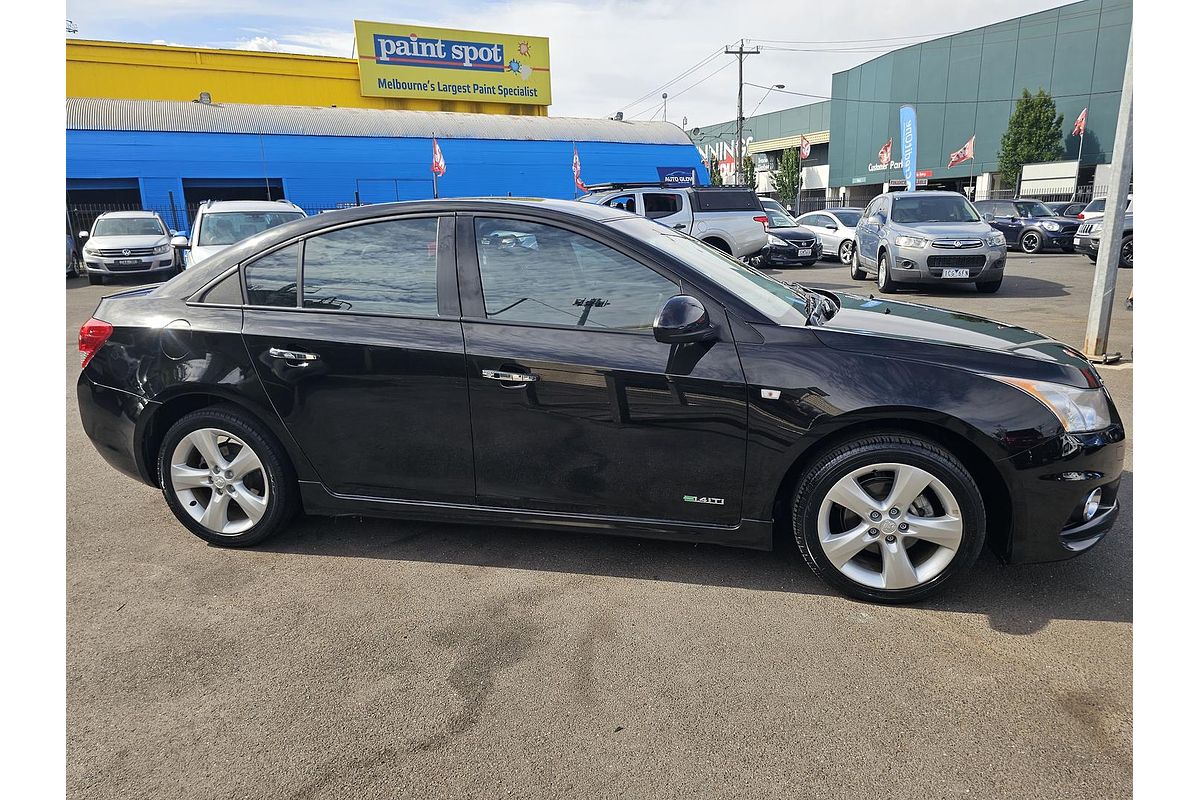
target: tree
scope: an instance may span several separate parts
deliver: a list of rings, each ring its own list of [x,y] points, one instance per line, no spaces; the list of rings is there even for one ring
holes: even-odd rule
[[[745,186],[756,187],[756,170],[754,158],[750,153],[746,153],[743,156],[742,176]]]
[[[798,151],[794,148],[788,148],[783,151],[779,159],[777,168],[772,174],[773,181],[778,199],[786,207],[791,207],[795,202],[802,185],[801,166]]]
[[[714,156],[708,162],[708,168],[710,176],[710,186],[723,186],[723,181],[720,170],[720,163],[718,158]]]
[[[1000,176],[1005,185],[1015,186],[1019,179],[1023,165],[1059,160],[1063,157],[1062,132],[1063,116],[1058,113],[1053,99],[1040,88],[1035,96],[1024,88],[1009,122],[1008,128],[1002,138],[998,164]]]

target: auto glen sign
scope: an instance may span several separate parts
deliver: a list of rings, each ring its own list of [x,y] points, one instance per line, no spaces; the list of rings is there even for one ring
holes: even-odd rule
[[[544,37],[479,32],[355,20],[355,32],[358,50],[361,93],[367,96],[547,105],[551,104],[549,40]]]

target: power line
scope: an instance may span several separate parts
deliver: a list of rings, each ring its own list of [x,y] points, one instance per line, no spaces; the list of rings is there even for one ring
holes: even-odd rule
[[[673,94],[671,98],[677,98],[681,96],[691,89],[705,82],[734,64],[734,62],[727,62],[715,70],[699,80],[683,89]],[[632,118],[636,118],[646,113],[661,108],[662,102],[656,102],[629,116]]]
[[[717,57],[722,54],[722,50],[718,49],[667,82],[632,101],[623,106],[618,110],[623,111],[642,102],[644,100],[665,90],[672,85],[690,74],[703,67]]]
[[[871,103],[891,105],[900,105],[906,103],[911,103],[917,105],[936,105],[977,104],[991,102],[1012,102],[1021,100],[1021,97],[999,98],[981,98],[970,100],[917,100],[913,99],[901,100],[890,99],[886,100],[875,100],[827,96],[787,90],[775,89],[780,93],[806,97],[824,101],[834,101],[853,103]],[[1122,90],[1108,90],[1106,91],[1095,91],[1067,94],[1051,94],[1052,100],[1113,94],[1120,94]],[[747,82],[748,85],[764,89],[768,87]]]

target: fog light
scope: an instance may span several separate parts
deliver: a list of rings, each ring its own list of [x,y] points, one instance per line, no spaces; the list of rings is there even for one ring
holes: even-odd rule
[[[1099,510],[1101,499],[1101,488],[1096,488],[1088,496],[1085,502],[1083,510],[1083,520],[1087,522],[1093,519]]]

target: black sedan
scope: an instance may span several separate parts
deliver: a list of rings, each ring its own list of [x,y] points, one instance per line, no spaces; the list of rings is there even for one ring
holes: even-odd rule
[[[967,572],[986,544],[1009,563],[1065,559],[1093,547],[1115,521],[1126,433],[1097,372],[1077,351],[1023,329],[940,309],[786,285],[669,228],[605,207],[553,200],[479,199],[376,205],[331,212],[271,229],[226,250],[166,283],[106,296],[80,331],[79,405],[84,429],[109,465],[156,488],[184,527],[217,546],[251,546],[284,529],[295,512],[538,526],[767,549],[785,529],[818,576],[848,595],[899,603],[930,596]]]
[[[822,256],[822,242],[814,231],[797,223],[792,217],[780,211],[764,206],[765,212],[769,220],[767,225],[768,243],[752,261],[753,266],[764,267],[810,266]]]

